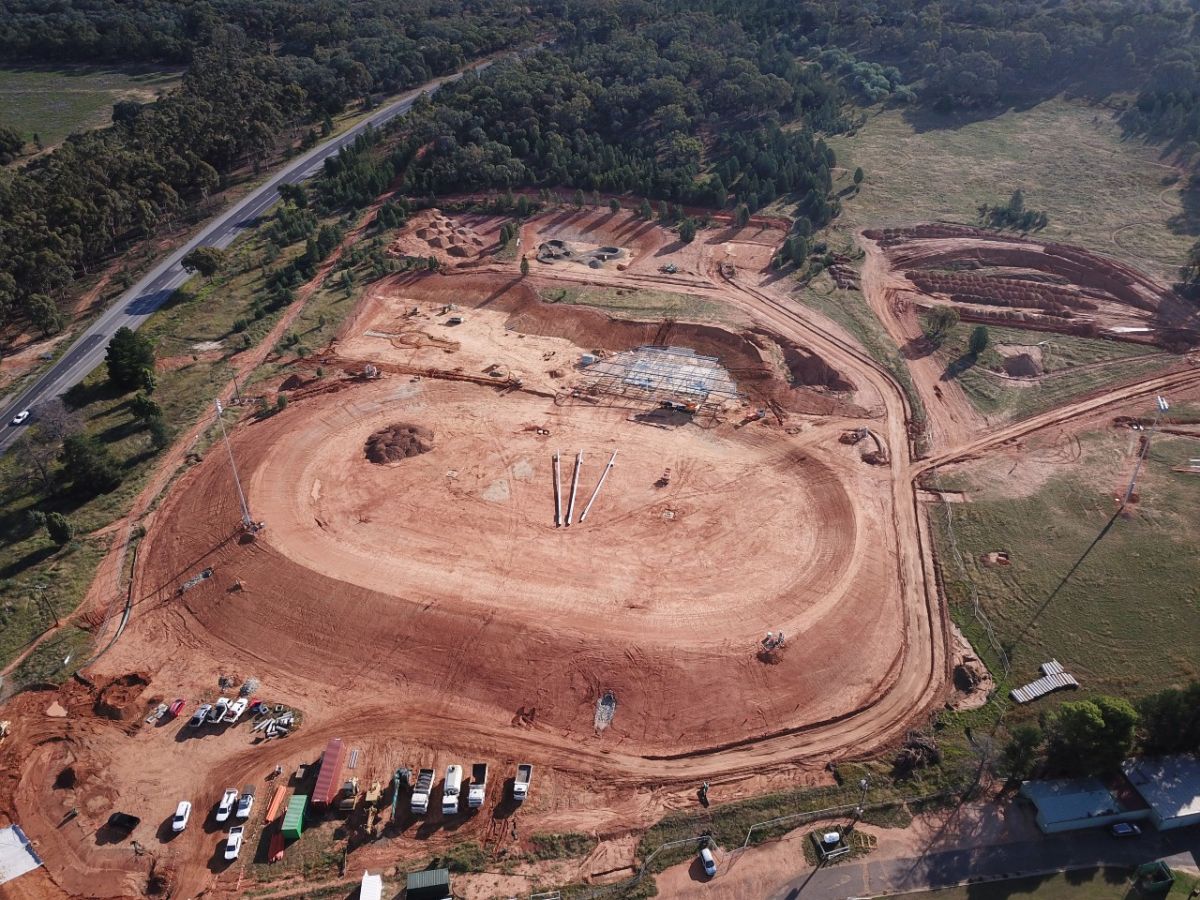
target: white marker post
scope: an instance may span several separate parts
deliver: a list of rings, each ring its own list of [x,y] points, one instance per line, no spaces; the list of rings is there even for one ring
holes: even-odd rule
[[[594,490],[588,502],[580,515],[579,522],[582,523],[588,514],[600,491],[610,470],[614,467],[617,451],[614,450],[611,457]]]

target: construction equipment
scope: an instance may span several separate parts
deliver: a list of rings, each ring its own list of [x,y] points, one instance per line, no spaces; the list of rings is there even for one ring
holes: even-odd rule
[[[468,808],[480,808],[485,801],[488,767],[487,763],[474,763],[472,769],[471,782],[468,793]]]
[[[523,763],[518,765],[516,775],[513,786],[513,797],[514,801],[521,803],[527,798],[532,779],[533,765],[528,763]]]
[[[413,814],[423,815],[428,812],[429,802],[435,775],[434,769],[424,768],[419,770],[417,780],[413,789],[410,807]]]
[[[393,780],[393,794],[391,806],[391,821],[395,820],[398,812],[399,798],[402,786],[406,788],[410,786],[411,772],[408,768],[400,768],[394,773]]]
[[[337,804],[339,811],[346,812],[351,812],[357,807],[359,799],[359,780],[356,776],[344,782],[339,793],[338,804]]]

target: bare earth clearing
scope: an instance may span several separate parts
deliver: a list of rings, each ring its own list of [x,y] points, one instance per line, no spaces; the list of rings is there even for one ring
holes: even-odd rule
[[[359,777],[387,779],[395,768],[487,760],[493,765],[488,804],[479,814],[446,820],[384,813],[388,839],[353,851],[347,872],[418,857],[468,838],[490,850],[522,845],[505,820],[519,814],[520,831],[586,831],[621,841],[668,810],[691,806],[698,781],[709,779],[726,799],[784,785],[818,783],[829,760],[863,756],[894,745],[912,723],[952,696],[948,676],[965,642],[952,643],[933,577],[931,543],[914,482],[928,468],[970,457],[1113,399],[1097,396],[990,433],[971,420],[934,418],[932,458],[915,459],[909,400],[890,374],[820,317],[777,294],[766,266],[785,233],[767,224],[710,230],[690,245],[632,215],[589,209],[548,213],[523,224],[520,254],[554,239],[623,251],[595,267],[571,261],[535,262],[529,278],[491,256],[501,219],[428,214],[400,236],[396,252],[417,254],[423,242],[457,263],[445,274],[391,277],[372,285],[332,346],[286,381],[290,405],[267,419],[246,418],[230,435],[251,510],[266,530],[244,536],[228,459],[217,446],[176,483],[152,519],[133,574],[133,619],[119,642],[87,672],[94,683],[21,695],[7,708],[14,734],[2,746],[5,810],[37,839],[49,866],[27,890],[104,897],[143,892],[153,867],[179,895],[234,896],[244,892],[261,834],[257,807],[244,860],[227,867],[216,850],[221,831],[206,820],[171,840],[167,820],[178,797],[189,796],[204,819],[224,788],[254,780],[269,795],[267,773],[314,761],[331,736],[362,750]],[[694,414],[639,390],[602,391],[579,360],[584,352],[605,360],[643,345],[686,348],[718,358],[743,397],[708,397]],[[221,674],[260,681],[256,694],[301,710],[303,725],[284,741],[264,743],[243,724],[193,733],[180,719],[154,728],[140,721],[160,699],[211,700]],[[537,288],[576,284],[685,293],[729,305],[753,325],[739,331],[682,322],[624,322],[590,309],[540,302]],[[559,450],[565,482],[582,450],[581,506],[614,449],[619,456],[586,522],[556,528],[552,457]],[[133,835],[148,851],[143,857],[112,850],[102,823],[117,808],[143,816]],[[419,452],[368,460],[367,440],[392,426],[420,440]],[[514,809],[504,784],[519,760],[538,767],[530,801]],[[607,690],[618,697],[616,717],[602,733],[593,728],[596,700]],[[1113,396],[1134,399],[1184,372],[1128,386]],[[784,631],[787,645],[773,655],[758,652],[765,631]],[[839,438],[865,426],[874,439],[850,445]],[[55,699],[68,715],[44,715]]]

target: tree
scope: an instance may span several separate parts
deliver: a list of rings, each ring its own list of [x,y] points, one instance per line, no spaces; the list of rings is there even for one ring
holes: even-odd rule
[[[860,167],[857,167],[853,174],[853,182],[856,187],[861,184],[865,176],[864,170]]]
[[[183,257],[181,263],[184,269],[190,273],[198,273],[209,280],[224,267],[227,261],[226,251],[213,247],[203,246],[196,248]]]
[[[0,165],[6,165],[12,162],[20,153],[25,143],[19,132],[8,126],[0,124]]]
[[[143,372],[148,372],[152,375],[155,362],[154,346],[148,340],[124,325],[116,331],[108,346],[106,354],[106,363],[109,380],[117,387],[125,390],[144,385],[145,380]]]
[[[585,197],[582,189],[576,189],[573,199],[573,203],[577,210],[581,209],[585,202]]]
[[[162,416],[148,419],[148,429],[152,446],[157,450],[165,449],[170,443],[170,432]]]
[[[990,343],[990,335],[986,326],[982,325],[977,325],[972,331],[969,340],[969,344],[968,348],[971,355],[976,357],[980,355],[983,351],[987,349]]]
[[[153,419],[162,417],[163,412],[160,405],[145,393],[139,392],[130,403],[130,408],[134,416],[141,421],[148,423]]]
[[[57,546],[62,547],[71,541],[75,533],[73,526],[62,513],[52,512],[46,518],[45,527],[50,538]]]
[[[1010,779],[1021,780],[1028,777],[1038,759],[1039,751],[1043,742],[1043,733],[1037,726],[1025,725],[1016,728],[1011,734],[1011,738],[1001,752],[1001,763],[1004,771]]]
[[[108,448],[92,436],[77,432],[64,439],[61,457],[65,473],[76,489],[89,494],[107,493],[119,485],[121,477],[118,465]]]
[[[638,214],[640,218],[648,221],[652,219],[654,215],[652,206],[648,198],[643,198],[639,208]]]
[[[953,306],[947,305],[938,305],[928,312],[923,322],[923,331],[928,340],[939,345],[945,337],[959,322],[959,314]]]
[[[1137,705],[1142,727],[1142,745],[1147,752],[1156,753],[1200,752],[1200,681],[1192,681],[1184,689],[1169,688],[1143,698]]]
[[[748,207],[745,203],[739,203],[735,210],[735,223],[739,228],[748,225],[750,218],[750,211]]]
[[[49,336],[60,332],[63,327],[63,320],[56,303],[47,295],[36,293],[28,297],[26,304],[29,317],[33,324],[42,332],[43,336]]]
[[[520,263],[520,272],[523,277],[529,275],[530,269],[530,264],[527,257],[523,256]]]
[[[19,463],[22,478],[39,478],[44,494],[49,495],[55,491],[54,471],[53,467],[60,454],[62,444],[67,435],[80,428],[79,415],[69,410],[61,398],[57,397],[39,404],[35,422],[13,447],[12,451]]]
[[[621,209],[621,204],[619,200],[615,198],[611,198],[609,202],[610,211],[614,214],[618,213]]]
[[[684,243],[690,243],[695,239],[697,231],[696,222],[689,217],[684,219],[680,225],[679,230],[680,240]]]
[[[1104,774],[1115,770],[1132,749],[1138,718],[1136,710],[1124,699],[1100,696],[1092,700],[1063,703],[1050,723],[1049,736],[1052,760],[1060,769],[1081,774]]]

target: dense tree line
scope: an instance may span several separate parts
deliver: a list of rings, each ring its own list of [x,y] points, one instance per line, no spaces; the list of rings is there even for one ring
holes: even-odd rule
[[[514,23],[497,0],[405,4],[402,10],[382,0],[329,4],[316,0],[243,3],[221,0],[193,3],[177,0],[0,0],[0,56],[6,60],[187,63],[182,88],[148,106],[125,100],[115,105],[113,127],[70,137],[62,147],[0,177],[0,327],[20,317],[51,334],[63,325],[55,307],[75,279],[128,248],[133,242],[181,219],[240,167],[255,166],[312,132],[352,100],[409,87],[461,66],[465,60],[525,38],[537,20]],[[19,147],[5,128],[0,135],[0,155],[12,155]]]
[[[323,191],[329,199],[362,200],[400,174],[404,192],[418,197],[481,189],[505,189],[520,185],[571,186],[587,192],[630,193],[677,203],[715,208],[745,204],[752,212],[786,194],[795,199],[800,213],[815,225],[825,224],[836,209],[828,199],[834,155],[817,134],[843,127],[844,92],[817,67],[787,54],[767,54],[735,24],[703,13],[643,25],[635,32],[617,28],[570,35],[553,48],[509,60],[446,87],[399,124],[402,136],[391,155],[351,154],[328,165]]]

